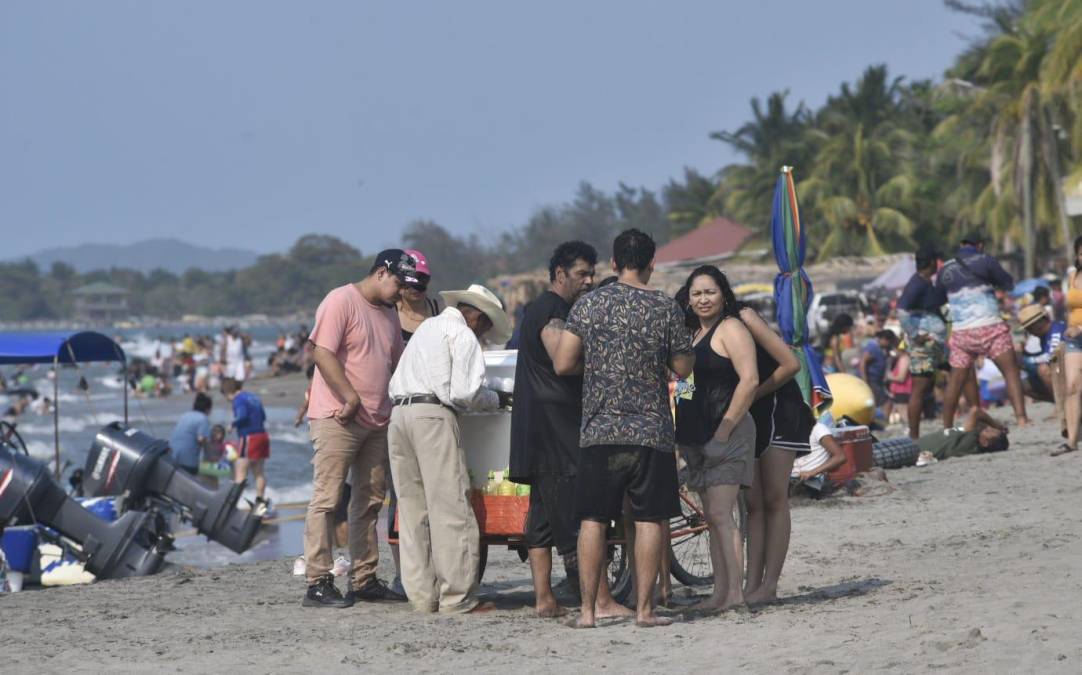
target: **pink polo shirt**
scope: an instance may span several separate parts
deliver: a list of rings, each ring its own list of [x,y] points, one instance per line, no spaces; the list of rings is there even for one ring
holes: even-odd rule
[[[351,284],[332,290],[319,305],[309,341],[334,353],[341,364],[347,378],[362,401],[355,420],[365,428],[378,429],[388,426],[392,405],[388,392],[388,385],[403,350],[401,328],[396,309],[373,304],[366,300],[355,285]],[[312,382],[308,414],[309,419],[331,418],[344,403],[327,383],[317,367]]]

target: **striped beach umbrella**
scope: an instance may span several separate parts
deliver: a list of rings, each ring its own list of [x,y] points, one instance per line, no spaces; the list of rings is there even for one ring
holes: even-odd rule
[[[771,226],[775,258],[780,271],[775,280],[774,287],[778,323],[783,338],[791,347],[801,364],[797,379],[805,400],[817,415],[828,408],[832,397],[817,354],[808,343],[807,310],[813,295],[812,285],[803,268],[806,248],[805,233],[801,222],[791,167],[782,167],[775,189],[771,220]]]

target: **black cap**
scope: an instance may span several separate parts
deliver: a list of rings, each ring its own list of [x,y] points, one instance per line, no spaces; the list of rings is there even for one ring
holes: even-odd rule
[[[985,243],[985,239],[984,235],[976,231],[972,231],[963,236],[960,243],[975,246]]]
[[[371,271],[374,272],[381,268],[385,268],[405,283],[412,284],[420,283],[413,258],[402,249],[388,249],[378,253]]]

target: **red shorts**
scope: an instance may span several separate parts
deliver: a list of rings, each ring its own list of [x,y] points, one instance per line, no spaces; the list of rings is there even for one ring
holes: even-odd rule
[[[270,448],[269,435],[265,432],[260,432],[241,437],[238,452],[239,457],[254,461],[264,460],[270,457]]]
[[[993,360],[1003,354],[1013,350],[1010,329],[1005,322],[977,328],[957,330],[953,331],[949,339],[949,363],[952,368],[964,369],[972,367],[978,356],[984,356]]]

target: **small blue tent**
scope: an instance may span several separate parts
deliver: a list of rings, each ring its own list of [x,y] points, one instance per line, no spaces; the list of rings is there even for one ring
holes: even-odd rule
[[[0,365],[29,364],[51,364],[55,366],[88,362],[105,362],[118,361],[127,366],[126,355],[118,343],[104,334],[88,331],[62,332],[10,332],[0,333]],[[55,468],[58,478],[60,473],[59,442],[59,373],[53,378],[54,390],[54,432]],[[128,422],[128,388],[125,382],[124,391],[124,422]]]

